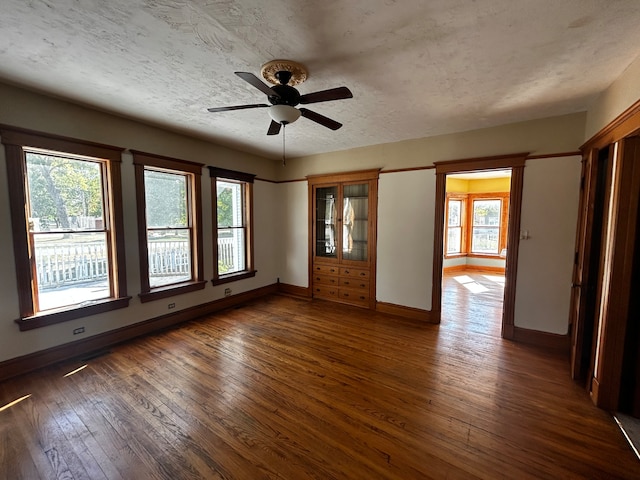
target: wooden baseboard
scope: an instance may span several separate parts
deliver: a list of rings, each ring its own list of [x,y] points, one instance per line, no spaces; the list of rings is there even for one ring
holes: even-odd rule
[[[428,323],[438,323],[433,320],[430,311],[421,309],[382,302],[376,302],[376,311],[387,314],[394,315],[414,320],[417,320]]]
[[[0,381],[26,373],[51,364],[76,357],[107,348],[131,339],[154,332],[258,298],[278,291],[277,283],[224,298],[137,323],[83,339],[0,362]]]
[[[505,274],[505,267],[487,266],[463,265],[454,265],[456,266],[444,267],[443,270],[445,273],[460,272],[468,271],[473,272],[484,272],[496,273]]]
[[[570,339],[568,335],[562,335],[527,329],[515,326],[513,326],[513,334],[510,338],[517,342],[523,343],[540,347],[554,350],[568,354],[570,351]]]
[[[463,264],[461,265],[456,265],[445,267],[443,267],[443,272],[446,273],[459,272],[466,271],[467,269],[467,265]]]
[[[294,285],[283,283],[278,283],[277,285],[279,293],[282,293],[287,295],[291,295],[297,297],[311,298],[312,294],[310,288],[306,287],[302,287]]]

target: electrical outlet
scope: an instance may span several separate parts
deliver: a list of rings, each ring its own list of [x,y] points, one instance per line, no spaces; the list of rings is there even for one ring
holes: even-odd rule
[[[85,332],[85,327],[78,327],[73,330],[73,335],[75,335],[80,334]]]
[[[172,303],[168,304],[168,309],[172,309],[175,308],[175,303]]]
[[[231,295],[232,291],[230,288],[225,288],[224,293],[225,297],[226,297]]]

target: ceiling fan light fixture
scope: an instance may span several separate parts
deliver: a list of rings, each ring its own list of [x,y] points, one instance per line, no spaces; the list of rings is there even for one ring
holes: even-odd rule
[[[292,123],[296,121],[300,117],[301,113],[298,109],[288,105],[272,105],[269,109],[268,113],[273,120],[278,123],[284,125]]]

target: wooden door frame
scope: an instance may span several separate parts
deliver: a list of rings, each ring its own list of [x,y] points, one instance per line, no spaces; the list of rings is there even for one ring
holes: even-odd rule
[[[593,348],[595,331],[588,331],[586,326],[588,301],[595,301],[588,297],[597,295],[595,290],[587,291],[592,285],[597,291],[598,269],[592,260],[593,255],[599,255],[600,249],[598,240],[598,248],[593,245],[597,242],[594,236],[595,214],[598,190],[601,186],[601,178],[607,175],[606,167],[602,172],[599,159],[602,150],[593,148],[583,153],[582,162],[581,183],[577,226],[576,233],[572,279],[572,288],[569,318],[569,334],[571,338],[571,361],[570,368],[572,379],[579,381],[585,381],[591,376],[590,367],[593,363]],[[606,207],[606,192],[600,192],[604,199],[602,209]],[[594,315],[597,310],[597,303],[591,307]],[[598,232],[603,232],[601,227]]]
[[[620,387],[622,379],[622,358],[625,339],[628,308],[631,291],[631,278],[626,261],[634,251],[637,215],[631,219],[631,214],[639,209],[638,188],[640,181],[640,167],[634,159],[639,157],[640,140],[636,139],[627,141],[625,139],[640,134],[640,99],[614,120],[584,144],[580,149],[585,157],[595,150],[599,150],[609,146],[618,150],[619,169],[607,188],[613,190],[606,202],[612,202],[608,209],[611,214],[610,225],[606,225],[611,233],[609,246],[603,244],[600,264],[604,268],[599,274],[598,302],[602,305],[597,309],[599,314],[595,321],[594,329],[599,333],[594,338],[594,350],[590,370],[594,370],[594,363],[598,363],[598,368],[590,376],[588,384],[593,402],[599,407],[609,410],[617,410],[619,403]],[[576,252],[576,262],[589,262],[591,253],[588,249]],[[581,194],[581,203],[592,193],[586,188]],[[583,245],[588,239],[581,238],[576,241],[577,246]],[[589,231],[589,225],[578,234]],[[588,348],[584,344],[576,348]],[[604,282],[605,275],[608,282]]]
[[[444,232],[446,192],[446,175],[473,171],[507,169],[511,170],[510,204],[509,211],[507,250],[505,274],[505,283],[502,326],[502,338],[513,339],[515,335],[514,319],[516,284],[523,183],[524,165],[529,152],[507,155],[476,158],[439,162],[435,162],[436,174],[435,212],[433,267],[431,320],[435,323],[440,323],[441,317],[443,260],[444,252]]]

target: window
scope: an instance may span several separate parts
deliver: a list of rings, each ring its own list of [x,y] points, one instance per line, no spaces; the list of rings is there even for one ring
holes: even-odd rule
[[[214,256],[217,260],[214,270],[213,284],[219,284],[255,276],[253,261],[252,208],[252,199],[254,175],[213,167],[209,167],[212,187],[212,195],[216,202],[215,206],[216,220],[214,227]]]
[[[451,193],[446,196],[445,254],[445,256],[457,256],[461,255],[478,256],[495,256],[504,254],[507,244],[508,211],[509,193],[467,194]]]
[[[463,224],[462,220],[464,212],[463,206],[464,202],[463,199],[449,198],[447,202],[447,227],[446,250],[446,254],[457,254],[462,253],[462,242],[463,234],[462,230]]]
[[[200,189],[202,164],[174,159],[141,152],[133,151],[135,169],[141,280],[141,301],[145,302],[202,289],[206,283],[203,278],[201,218],[202,214]]]
[[[501,200],[497,199],[488,199],[486,200],[473,200],[472,205],[472,228],[471,253],[496,254],[500,253],[500,235],[501,213]]]
[[[126,294],[126,289],[120,177],[121,149],[18,129],[2,128],[0,134],[5,147],[14,242],[14,252],[21,317],[17,321],[22,331],[128,306],[129,298]]]

